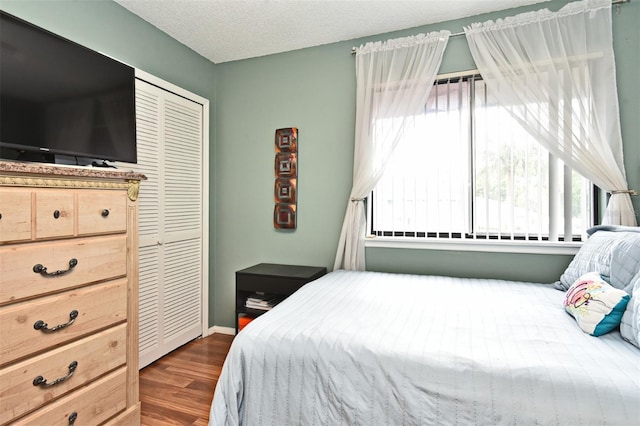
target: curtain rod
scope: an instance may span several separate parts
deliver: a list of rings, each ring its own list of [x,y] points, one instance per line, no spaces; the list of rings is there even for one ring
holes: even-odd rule
[[[618,9],[620,4],[628,3],[632,0],[612,0],[611,3],[612,5],[616,5]],[[450,35],[449,37],[456,37],[461,36],[465,34],[463,30],[462,32],[455,33]],[[357,50],[357,47],[352,47],[351,52],[352,55],[356,54]]]

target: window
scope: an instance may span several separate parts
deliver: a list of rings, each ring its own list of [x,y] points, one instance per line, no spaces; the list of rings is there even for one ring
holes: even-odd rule
[[[437,80],[423,112],[413,118],[412,125],[404,129],[404,135],[369,201],[370,234],[377,236],[440,238],[449,239],[482,239],[556,241],[579,241],[587,228],[593,223],[592,212],[593,187],[590,182],[571,170],[537,143],[504,108],[496,104],[480,76],[476,74]],[[384,134],[384,128],[392,125],[393,118],[376,120],[374,132]],[[540,105],[552,114],[561,114],[564,109]]]

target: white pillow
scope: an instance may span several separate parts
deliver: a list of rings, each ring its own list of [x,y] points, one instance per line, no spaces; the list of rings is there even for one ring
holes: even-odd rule
[[[564,272],[561,276],[559,281],[555,283],[556,288],[562,290],[568,290],[575,282],[580,277],[589,272],[598,272],[606,281],[610,281],[611,267],[611,260],[613,249],[620,234],[613,232],[601,231],[593,234],[583,244],[579,251],[574,257]]]
[[[632,279],[633,286],[632,296],[621,319],[620,330],[622,337],[629,342],[639,348],[640,348],[640,272],[639,270],[635,277]]]
[[[589,272],[598,272],[604,280],[615,288],[623,289],[628,293],[632,294],[632,278],[640,269],[640,227],[615,226],[607,225],[600,225],[587,230],[589,237],[561,276],[559,281],[554,284],[557,289],[566,290],[581,276]]]

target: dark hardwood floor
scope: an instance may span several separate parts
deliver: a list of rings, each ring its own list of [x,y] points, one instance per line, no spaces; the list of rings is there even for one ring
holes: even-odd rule
[[[141,424],[149,426],[176,425],[208,425],[209,412],[214,390],[226,356],[234,336],[215,333],[205,338],[193,341],[176,350],[141,370],[139,375],[141,408]]]

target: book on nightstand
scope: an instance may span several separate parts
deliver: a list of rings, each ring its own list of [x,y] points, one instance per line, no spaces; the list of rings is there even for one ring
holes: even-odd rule
[[[286,297],[282,296],[278,296],[255,293],[251,295],[246,299],[245,306],[247,308],[263,310],[270,310],[279,303]]]

